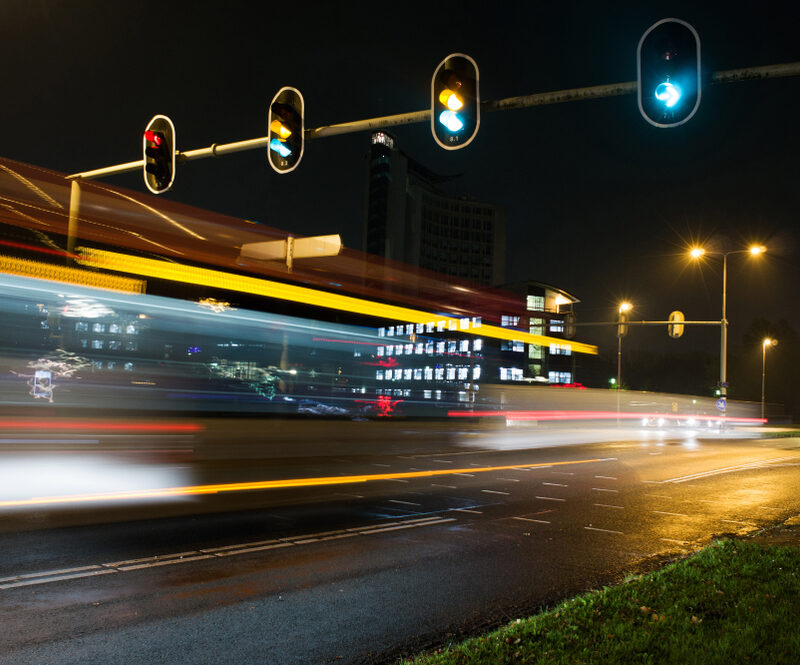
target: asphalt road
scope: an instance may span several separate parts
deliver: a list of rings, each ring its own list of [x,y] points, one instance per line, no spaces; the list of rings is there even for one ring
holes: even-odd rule
[[[52,528],[52,516],[37,509],[27,513],[27,531],[8,531],[19,515],[0,514],[0,552],[0,664],[65,664],[380,663],[521,616],[571,594],[620,579],[626,572],[654,565],[665,557],[690,550],[723,533],[744,533],[800,513],[800,439],[708,439],[653,431],[623,440],[531,448],[507,443],[489,449],[486,437],[474,446],[446,447],[408,454],[362,455],[305,461],[300,468],[285,462],[279,471],[251,460],[245,465],[249,479],[261,477],[271,469],[284,480],[296,473],[355,480],[320,486],[228,492],[195,500],[199,514],[97,525]],[[242,466],[205,469],[208,482],[242,477]]]

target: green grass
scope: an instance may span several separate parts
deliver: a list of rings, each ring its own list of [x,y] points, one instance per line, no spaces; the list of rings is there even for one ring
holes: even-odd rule
[[[766,546],[735,540],[724,540],[661,570],[631,579],[622,584],[582,595],[529,619],[517,620],[493,632],[402,662],[408,665],[432,665],[525,663],[558,664],[707,664],[762,663],[771,665],[800,663],[800,548]]]

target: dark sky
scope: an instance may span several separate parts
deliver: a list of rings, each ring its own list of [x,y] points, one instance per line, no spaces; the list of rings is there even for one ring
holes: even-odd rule
[[[747,13],[728,3],[642,2],[477,2],[331,3],[173,2],[86,0],[5,0],[0,7],[0,56],[5,68],[0,124],[4,129],[2,156],[71,173],[141,159],[141,132],[154,113],[168,114],[176,124],[179,149],[186,150],[266,135],[266,106],[280,86],[294,85],[305,95],[307,127],[426,109],[434,66],[451,52],[467,52],[479,63],[484,100],[636,79],[635,48],[645,28],[670,15],[691,22],[701,37],[706,72],[800,60],[799,3],[751,3]],[[798,180],[800,77],[707,87],[697,116],[677,129],[656,129],[640,118],[635,95],[483,115],[477,140],[461,151],[444,151],[433,142],[428,123],[395,128],[401,149],[436,172],[461,175],[448,190],[508,207],[508,281],[529,278],[556,284],[582,299],[579,315],[584,321],[613,318],[618,300],[629,297],[637,306],[634,318],[664,318],[672,309],[683,309],[689,319],[719,318],[721,277],[718,261],[699,269],[687,266],[679,254],[691,239],[710,240],[730,250],[761,240],[771,251],[759,266],[742,256],[730,257],[729,308],[732,340],[754,317],[785,318],[800,329],[797,211],[800,207]],[[304,234],[341,233],[346,246],[360,249],[368,133],[309,141],[301,166],[288,176],[272,173],[262,149],[181,166],[171,199]],[[669,349],[715,348],[719,330],[697,328]],[[627,338],[632,345],[667,344],[665,332],[640,330]],[[145,192],[140,174],[108,178],[111,183]],[[613,343],[610,330],[586,330],[585,338]]]

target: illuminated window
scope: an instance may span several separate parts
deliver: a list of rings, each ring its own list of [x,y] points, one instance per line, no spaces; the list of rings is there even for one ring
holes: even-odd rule
[[[134,369],[134,363],[130,362],[126,362],[123,367],[124,371],[133,371]]]
[[[510,341],[504,339],[501,343],[501,350],[504,351],[520,352],[524,352],[524,342],[516,340]]]
[[[463,381],[469,380],[468,379],[469,367],[465,366],[459,366],[457,371],[458,373],[458,380]]]
[[[473,350],[477,352],[477,351],[481,351],[482,347],[482,338],[478,338],[473,341]]]
[[[473,367],[472,372],[472,380],[475,381],[479,380],[481,375],[481,365],[477,365]]]
[[[427,341],[425,345],[425,351],[427,355],[433,355],[434,351],[434,342],[432,341]]]
[[[549,325],[550,332],[554,333],[558,332],[559,333],[563,333],[564,329],[564,320],[558,320],[554,319],[550,321],[550,327]]]
[[[413,369],[409,368],[403,370],[403,376],[404,380],[411,380],[412,378],[412,370]]]
[[[426,332],[431,333],[429,332],[434,332],[435,327],[435,323],[434,322],[430,322],[426,324]]]
[[[386,329],[385,327],[381,327],[378,331],[378,335],[381,337],[387,336],[386,335]]]
[[[403,345],[395,345],[395,350],[394,348],[395,354],[396,355],[403,355]]]
[[[381,346],[377,348],[376,354],[379,358],[380,357],[384,356],[385,347]]]
[[[548,374],[548,379],[550,383],[555,384],[565,384],[572,383],[572,375],[570,372],[566,372],[550,371]]]
[[[381,381],[384,379],[384,371],[381,369],[377,370],[376,371],[376,380]]]
[[[417,355],[422,355],[424,350],[424,346],[422,342],[417,342],[415,348],[414,353]]]
[[[442,391],[440,390],[436,390],[435,393],[435,399],[437,400],[441,400],[442,398]]]
[[[446,325],[446,321],[440,321],[438,322],[437,323],[437,331],[442,332],[445,330]]]
[[[125,332],[128,334],[138,334],[138,331],[135,325],[131,324],[130,324],[126,326],[126,328]]]
[[[445,352],[445,342],[443,341],[438,341],[436,344],[436,350],[437,354],[444,354]]]
[[[432,391],[429,389],[423,391],[423,395],[424,399],[431,399],[432,395]]]
[[[391,346],[387,346],[385,350],[387,356],[392,356],[393,354],[393,346],[389,345]]]
[[[109,324],[108,329],[109,333],[118,334],[122,332],[122,329],[120,325],[115,323]]]
[[[528,354],[529,358],[533,359],[537,359],[541,360],[544,356],[544,353],[542,345],[532,344],[529,347]]]
[[[406,355],[412,355],[414,352],[414,345],[411,343],[409,343],[404,346],[405,351],[404,351]]]
[[[86,339],[80,339],[80,344],[82,348],[87,348],[88,346],[88,340]]]
[[[136,351],[137,349],[137,345],[135,341],[127,341],[125,344],[125,350],[130,351]]]
[[[531,334],[544,335],[544,319],[540,318],[530,318],[530,327],[529,331]]]
[[[420,323],[417,323],[416,326],[416,333],[418,334],[422,334],[424,331],[424,324]]]
[[[389,326],[386,332],[387,336],[394,336],[394,326]]]
[[[414,332],[414,324],[407,324],[406,327],[406,335],[412,335]]]
[[[104,344],[103,340],[95,339],[91,341],[91,348],[94,349],[100,349],[104,348]]]
[[[75,329],[76,331],[87,332],[88,330],[88,323],[86,322],[79,321],[75,323]]]
[[[459,342],[459,351],[463,353],[468,353],[469,351],[469,341],[468,339],[464,339]]]
[[[436,381],[442,381],[444,378],[444,369],[440,367],[436,367],[434,372]]]
[[[104,333],[106,330],[106,325],[102,323],[94,323],[92,326],[92,332],[99,333]]]
[[[422,380],[423,376],[422,368],[415,368],[413,371],[413,376],[414,380]]]
[[[549,351],[551,355],[566,355],[568,356],[572,354],[572,350],[570,345],[566,344],[556,344],[554,343],[549,345]]]
[[[545,300],[543,296],[528,295],[526,303],[527,309],[530,311],[544,311],[545,304]]]
[[[424,378],[427,382],[433,380],[433,368],[426,366],[424,369]]]
[[[456,340],[448,340],[447,343],[447,352],[450,353],[456,353],[457,348],[457,344]]]
[[[121,348],[121,341],[117,340],[109,340],[108,343],[108,348],[111,350],[116,350]]]
[[[481,327],[481,321],[482,323],[481,317],[473,317],[471,322],[473,328],[477,328]]]
[[[501,327],[514,327],[518,325],[520,316],[502,315],[501,320]]]
[[[456,369],[453,365],[448,365],[446,369],[446,380],[451,381],[455,380],[456,376]]]

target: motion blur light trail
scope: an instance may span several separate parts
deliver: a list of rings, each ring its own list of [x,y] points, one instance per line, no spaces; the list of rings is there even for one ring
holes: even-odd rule
[[[348,476],[319,477],[189,486],[77,495],[35,497],[20,500],[0,501],[0,508],[5,508],[130,500],[208,495],[227,492],[335,485],[361,483],[373,481],[419,478],[465,473],[471,474],[515,469],[560,466],[611,461],[617,458],[596,458],[590,459],[532,464],[523,464],[407,472]]]
[[[42,419],[38,420],[17,420],[5,418],[0,420],[0,428],[15,429],[33,429],[107,431],[140,432],[200,432],[206,428],[202,425],[191,423],[166,423],[162,422],[128,423],[105,421],[71,421]]]
[[[764,424],[768,421],[762,418],[746,417],[718,416],[664,413],[621,412],[611,411],[580,411],[558,410],[524,411],[458,411],[452,410],[447,412],[449,417],[502,417],[509,421],[556,421],[624,419],[629,420],[680,421],[692,424],[691,421],[713,423]]]

